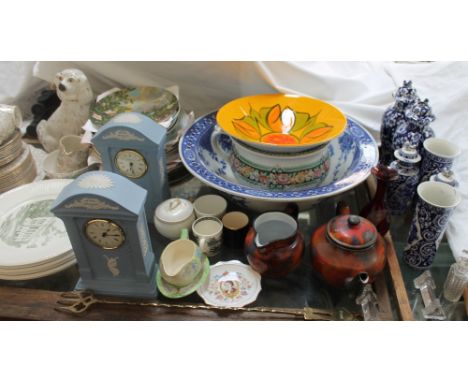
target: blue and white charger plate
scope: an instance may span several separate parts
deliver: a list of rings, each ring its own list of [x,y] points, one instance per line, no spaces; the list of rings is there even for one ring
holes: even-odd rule
[[[235,175],[227,158],[232,150],[230,139],[226,139],[220,142],[223,152],[219,152],[211,146],[211,136],[216,126],[216,112],[212,112],[198,119],[184,134],[179,143],[179,154],[186,168],[196,177],[206,184],[228,195],[236,202],[248,208],[258,211],[277,209],[290,202],[297,203],[301,210],[309,208],[319,200],[339,194],[356,186],[362,182],[369,176],[371,168],[378,163],[378,150],[376,142],[372,137],[361,125],[349,118],[346,130],[341,136],[331,141],[328,147],[330,155],[330,168],[327,177],[318,185],[299,189],[281,190],[271,190],[250,184]]]

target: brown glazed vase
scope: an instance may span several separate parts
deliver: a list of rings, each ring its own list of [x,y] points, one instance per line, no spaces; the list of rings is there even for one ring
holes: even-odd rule
[[[304,240],[302,235],[297,228],[297,222],[289,215],[279,212],[269,212],[261,215],[255,220],[245,239],[244,252],[251,267],[265,277],[279,278],[285,276],[299,265],[301,261],[304,249]]]
[[[384,240],[375,227],[369,220],[359,216],[345,213],[337,216],[315,230],[311,237],[311,259],[314,270],[329,284],[338,288],[348,287],[356,283],[372,283],[377,275],[384,269],[386,260]],[[343,210],[349,211],[349,208]]]

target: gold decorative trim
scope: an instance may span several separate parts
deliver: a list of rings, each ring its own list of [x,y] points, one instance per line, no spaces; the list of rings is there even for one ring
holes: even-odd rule
[[[114,139],[125,141],[129,141],[134,140],[142,142],[143,142],[145,138],[139,137],[135,134],[130,132],[127,130],[117,130],[107,134],[107,135],[102,138],[103,140]]]
[[[118,208],[120,207],[111,205],[103,201],[93,198],[83,198],[79,200],[75,200],[71,203],[64,206],[64,208],[83,208],[95,210],[101,209],[118,210],[120,209]]]

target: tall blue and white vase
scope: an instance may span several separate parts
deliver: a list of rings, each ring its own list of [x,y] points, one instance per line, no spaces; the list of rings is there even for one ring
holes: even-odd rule
[[[394,95],[395,103],[386,110],[383,116],[380,133],[381,147],[381,151],[380,162],[388,166],[393,160],[393,137],[398,126],[405,121],[405,111],[408,106],[416,102],[418,98],[416,91],[412,86],[412,81],[404,81],[402,87],[398,88]]]
[[[393,136],[393,151],[403,147],[406,141],[410,143],[410,145],[415,146],[417,151],[421,152],[423,144],[425,140],[434,136],[435,135],[433,129],[428,125],[436,119],[429,104],[429,100],[426,99],[422,101],[418,101],[411,105],[409,105],[405,112],[405,120],[398,125]]]
[[[449,219],[453,211],[460,202],[461,198],[459,192],[453,187],[444,183],[427,181],[420,184],[417,189],[418,199],[413,217],[407,242],[404,250],[403,257],[404,261],[410,266],[417,269],[425,269],[430,267],[433,262],[444,233],[447,227]]]
[[[404,146],[394,152],[396,160],[391,163],[390,167],[395,169],[398,173],[398,177],[395,179],[389,182],[387,190],[387,206],[392,214],[397,215],[404,214],[411,205],[420,179],[419,172],[419,168],[421,157],[415,147],[406,142]]]
[[[440,172],[450,170],[452,167],[455,160],[461,153],[461,149],[455,144],[443,138],[430,138],[425,141],[423,145],[421,171],[421,181],[428,181],[432,175],[436,175]]]

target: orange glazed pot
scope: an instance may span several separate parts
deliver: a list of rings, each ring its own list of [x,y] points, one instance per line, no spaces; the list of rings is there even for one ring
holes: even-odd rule
[[[351,285],[356,282],[361,283],[372,283],[377,275],[384,269],[386,260],[384,240],[370,221],[362,217],[347,213],[350,208],[346,208],[341,215],[335,217],[325,224],[316,229],[311,238],[311,259],[314,270],[329,284],[338,288],[343,288]]]

